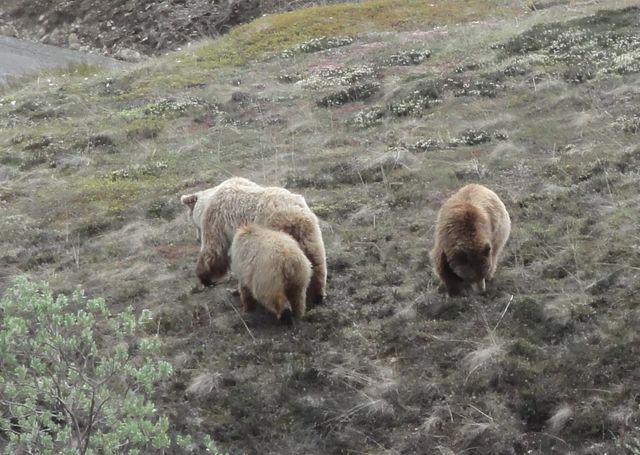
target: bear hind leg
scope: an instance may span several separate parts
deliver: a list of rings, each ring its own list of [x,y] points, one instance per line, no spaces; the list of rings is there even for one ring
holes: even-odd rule
[[[293,314],[291,302],[287,297],[285,291],[278,291],[274,297],[273,309],[278,319],[282,324],[291,325],[293,322],[292,318]]]
[[[306,291],[306,297],[307,301],[314,305],[318,305],[323,303],[326,296],[326,286],[327,272],[325,255],[320,252],[310,251],[305,247],[304,252],[311,263],[312,267],[312,275]]]
[[[287,298],[291,305],[294,316],[299,319],[303,317],[305,313],[306,309],[306,294],[305,289],[295,285],[291,285],[285,288],[285,294]]]
[[[248,312],[252,312],[256,310],[257,302],[250,291],[246,286],[239,285],[240,299],[243,307],[243,311]]]

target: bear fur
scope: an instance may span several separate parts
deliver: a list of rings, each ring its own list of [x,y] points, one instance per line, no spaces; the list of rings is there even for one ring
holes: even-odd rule
[[[254,311],[257,301],[262,304],[282,321],[290,323],[292,314],[297,318],[304,317],[306,293],[312,274],[311,264],[294,238],[284,232],[271,230],[252,224],[238,228],[230,248],[231,270],[238,280],[241,301],[245,311]]]
[[[510,218],[505,206],[498,196],[491,190],[479,184],[469,184],[460,189],[447,200],[439,210],[436,225],[435,244],[430,256],[436,273],[445,286],[449,296],[459,295],[468,288],[478,286],[484,291],[485,281],[491,279],[495,273],[498,259],[509,237],[511,225]]]
[[[321,303],[326,296],[326,286],[327,272],[325,247],[317,218],[307,205],[303,197],[280,187],[263,187],[245,178],[233,177],[210,189],[182,196],[180,201],[190,209],[192,221],[196,227],[201,244],[201,248],[196,267],[196,273],[203,285],[210,285],[224,276],[230,267],[228,253],[236,230],[243,224],[254,223],[275,230],[289,233],[299,244],[301,249],[312,264],[313,271],[306,298],[313,304]]]

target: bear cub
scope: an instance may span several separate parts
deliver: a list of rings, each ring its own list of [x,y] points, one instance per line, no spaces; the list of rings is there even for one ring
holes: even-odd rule
[[[312,273],[311,264],[296,241],[286,233],[261,227],[255,224],[247,224],[239,228],[235,233],[230,250],[231,270],[238,280],[241,302],[245,311],[254,311],[257,301],[274,314],[284,323],[292,324],[292,316],[303,318],[305,311],[305,299]]]
[[[505,206],[498,196],[491,190],[479,184],[469,184],[460,189],[447,200],[439,210],[436,225],[435,244],[431,253],[431,257],[435,272],[444,284],[449,295],[455,296],[472,287],[479,287],[484,290],[486,281],[492,278],[496,271],[498,259],[509,237],[511,225],[510,218]]]

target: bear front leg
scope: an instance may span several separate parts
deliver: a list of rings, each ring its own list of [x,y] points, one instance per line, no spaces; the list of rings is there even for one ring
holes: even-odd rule
[[[324,282],[325,278],[319,273],[313,273],[312,277],[309,284],[306,295],[307,300],[314,305],[319,305],[323,303],[326,296],[325,291],[325,287]]]
[[[491,263],[487,279],[491,280],[493,277],[497,269],[498,256],[499,252],[495,249],[493,249],[491,255]]]
[[[239,284],[239,290],[240,298],[244,312],[252,312],[256,310],[257,302],[248,288]]]
[[[211,286],[215,284],[215,281],[219,280],[224,277],[229,267],[229,260],[227,254],[217,255],[213,255],[203,252],[202,251],[199,255],[196,266],[196,274],[200,281],[205,286]]]
[[[448,295],[453,297],[460,295],[465,287],[465,284],[463,280],[455,274],[449,265],[444,251],[433,253],[433,259],[435,272],[445,285]]]
[[[211,274],[209,265],[206,256],[201,253],[198,258],[196,265],[196,274],[203,286],[210,286],[214,284],[211,278]]]

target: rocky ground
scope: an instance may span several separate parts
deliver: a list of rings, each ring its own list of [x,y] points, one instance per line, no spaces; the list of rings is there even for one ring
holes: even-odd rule
[[[157,55],[203,39],[220,35],[235,26],[249,21],[264,14],[269,14],[322,4],[336,3],[340,0],[174,0],[158,0],[141,2],[133,0],[4,0],[0,11],[0,35],[39,41],[53,45],[106,54],[126,61],[138,61],[146,56]]]

